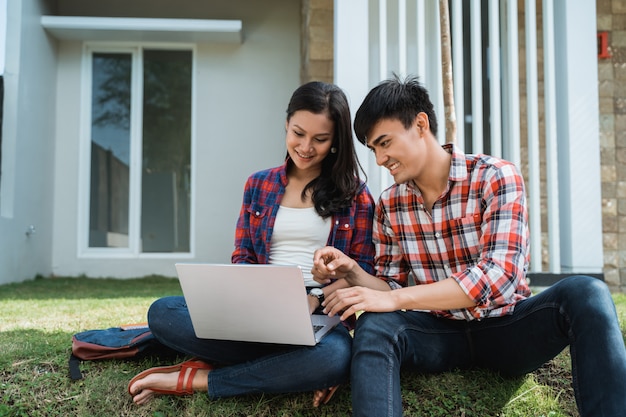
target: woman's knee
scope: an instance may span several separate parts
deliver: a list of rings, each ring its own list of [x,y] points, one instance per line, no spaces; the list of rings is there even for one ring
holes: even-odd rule
[[[324,346],[324,348],[331,352],[334,357],[339,361],[344,359],[349,362],[351,357],[352,345],[352,338],[347,329],[340,324],[332,332],[322,339],[319,345]]]
[[[169,310],[176,309],[187,306],[186,305],[184,297],[180,296],[166,296],[168,297],[163,297],[156,300],[149,306],[148,314],[159,314]]]
[[[184,297],[180,296],[168,296],[155,300],[151,305],[148,310],[147,316],[149,325],[153,332],[158,331],[162,328],[168,328],[180,320],[180,313],[182,309],[188,314]]]

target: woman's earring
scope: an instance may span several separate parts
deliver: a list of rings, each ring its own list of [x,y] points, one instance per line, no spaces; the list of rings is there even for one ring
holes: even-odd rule
[[[337,152],[337,148],[335,147],[331,147],[330,152],[334,154],[335,153]]]

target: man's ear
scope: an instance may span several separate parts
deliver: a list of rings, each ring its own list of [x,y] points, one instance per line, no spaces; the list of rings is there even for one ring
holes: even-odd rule
[[[416,115],[414,122],[414,125],[418,130],[421,133],[426,132],[424,131],[429,130],[429,120],[427,114],[423,112],[421,112]]]

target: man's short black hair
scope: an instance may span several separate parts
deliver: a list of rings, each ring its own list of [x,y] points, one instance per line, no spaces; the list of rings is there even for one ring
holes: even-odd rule
[[[394,74],[392,78],[382,81],[368,93],[355,115],[354,130],[359,141],[367,145],[367,137],[373,128],[379,121],[392,119],[399,120],[407,130],[410,127],[419,113],[424,112],[428,117],[431,131],[435,137],[437,133],[437,121],[433,105],[429,97],[428,92],[415,76],[409,76],[403,82],[398,76]]]

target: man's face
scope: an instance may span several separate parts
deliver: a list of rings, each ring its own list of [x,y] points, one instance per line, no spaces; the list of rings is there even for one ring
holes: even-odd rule
[[[374,152],[377,164],[388,169],[395,182],[399,184],[415,179],[419,176],[427,157],[426,153],[425,140],[418,122],[420,116],[407,130],[398,119],[383,119],[374,126],[367,140],[367,146]]]

